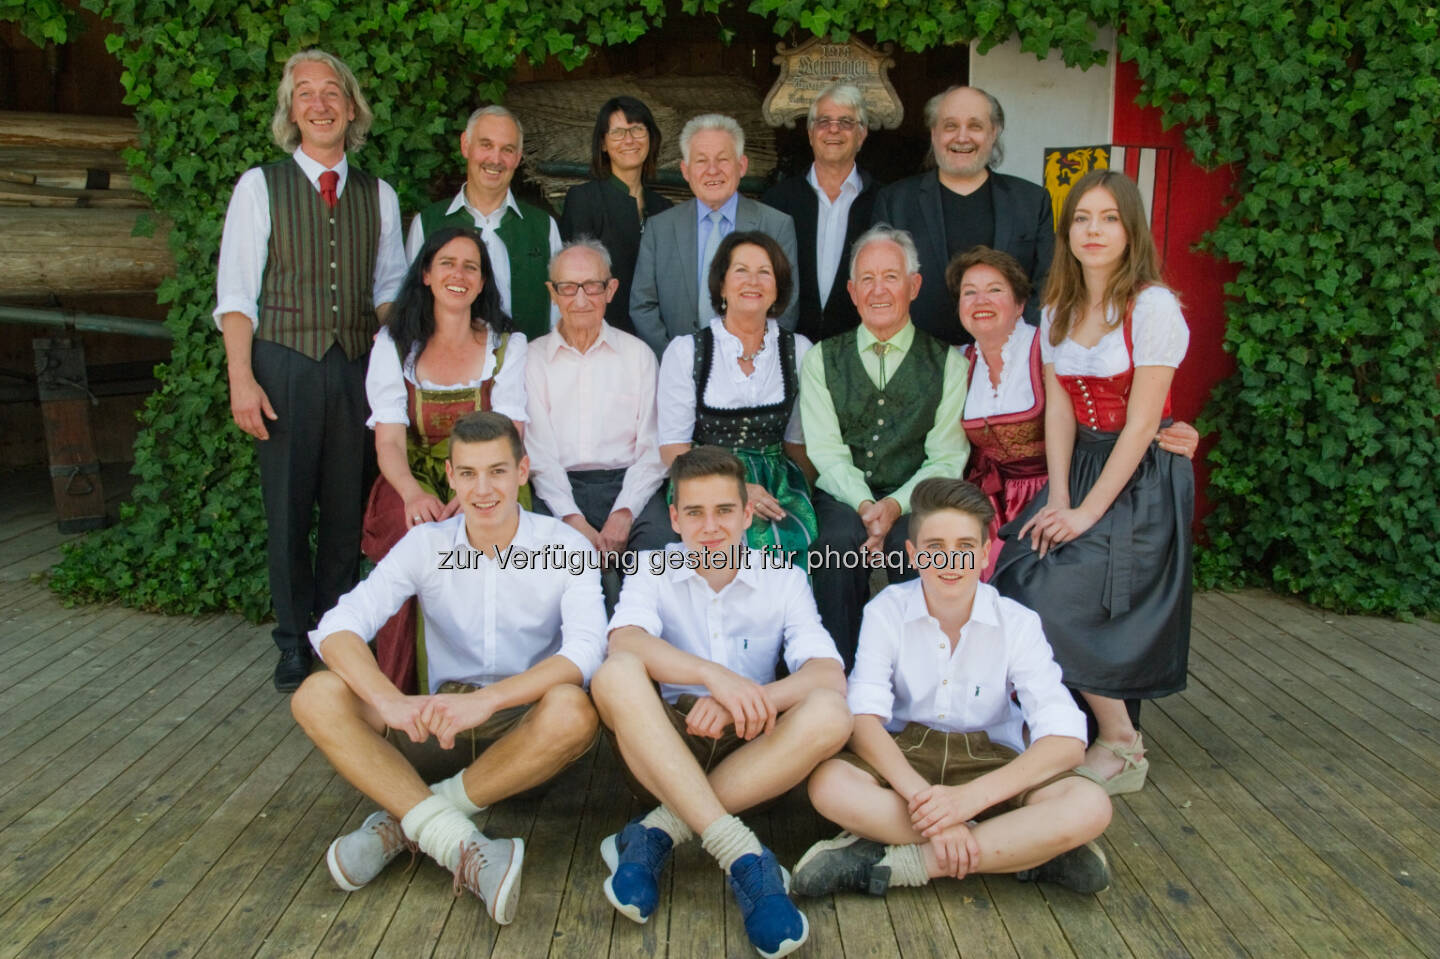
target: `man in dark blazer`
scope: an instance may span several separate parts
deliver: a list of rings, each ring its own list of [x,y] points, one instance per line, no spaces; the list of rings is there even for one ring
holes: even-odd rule
[[[1025,320],[1038,326],[1040,301],[1054,248],[1053,214],[1049,194],[1042,186],[991,170],[1002,161],[1003,110],[995,98],[979,88],[957,86],[940,93],[925,105],[925,119],[930,130],[935,168],[883,188],[876,200],[872,219],[910,232],[918,246],[924,283],[910,315],[919,327],[949,343],[960,344],[971,341],[958,322],[956,301],[944,281],[944,269],[954,255],[980,243],[1012,254],[1028,273],[1035,293],[1025,307]]]
[[[860,318],[846,290],[850,246],[869,225],[879,185],[856,164],[856,157],[868,133],[868,121],[862,93],[851,84],[834,84],[821,91],[810,107],[807,128],[815,160],[806,175],[787,178],[766,191],[762,202],[793,217],[798,245],[799,315],[797,331],[815,342],[859,326]]]
[[[689,120],[681,132],[682,172],[696,197],[694,201],[680,204],[648,220],[642,237],[631,293],[631,318],[636,332],[659,356],[673,337],[695,333],[712,318],[707,282],[708,264],[700,261],[707,254],[712,257],[720,239],[734,231],[760,230],[777,240],[793,266],[796,261],[796,239],[792,218],[738,193],[740,181],[748,169],[743,130],[731,117],[709,113]],[[794,295],[778,322],[784,329],[795,330],[797,313]]]

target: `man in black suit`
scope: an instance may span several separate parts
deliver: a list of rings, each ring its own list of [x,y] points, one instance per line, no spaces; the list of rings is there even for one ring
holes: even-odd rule
[[[790,215],[795,223],[798,252],[799,317],[797,331],[815,342],[857,327],[861,320],[846,290],[850,248],[856,237],[868,227],[879,186],[855,161],[868,133],[868,119],[861,91],[851,84],[833,84],[820,92],[809,109],[807,130],[815,161],[806,175],[787,178],[769,189],[762,198],[763,203]]]
[[[924,283],[910,313],[916,325],[948,343],[959,344],[971,341],[957,319],[957,304],[944,282],[944,270],[953,256],[981,243],[1014,255],[1029,274],[1035,294],[1025,306],[1025,320],[1038,326],[1040,304],[1054,248],[1053,214],[1049,194],[1042,186],[991,170],[1002,161],[1003,110],[995,98],[979,88],[955,86],[934,97],[925,106],[925,118],[931,133],[934,168],[883,188],[875,201],[873,220],[909,231],[918,246]]]

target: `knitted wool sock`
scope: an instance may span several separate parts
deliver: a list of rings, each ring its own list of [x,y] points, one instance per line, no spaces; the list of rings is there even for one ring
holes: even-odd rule
[[[694,838],[693,830],[677,816],[666,805],[660,805],[651,811],[639,822],[646,827],[660,829],[668,835],[675,846]]]
[[[726,815],[712,823],[701,835],[702,848],[717,860],[722,870],[728,874],[735,861],[748,854],[761,855],[763,847],[754,833],[739,819],[732,815]]]
[[[463,784],[463,771],[449,778],[435,783],[430,786],[431,792],[446,799],[456,808],[468,817],[483,811],[487,807],[478,806],[471,801]]]
[[[469,818],[443,797],[432,794],[406,814],[401,821],[402,829],[407,837],[418,844],[421,850],[453,873],[458,866],[461,845],[467,838],[478,837],[484,839]]]
[[[889,866],[891,871],[890,886],[922,886],[929,883],[930,879],[921,846],[917,844],[887,845],[883,856],[876,865]]]

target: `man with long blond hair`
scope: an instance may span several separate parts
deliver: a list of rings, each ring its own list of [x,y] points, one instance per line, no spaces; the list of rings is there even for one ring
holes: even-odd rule
[[[348,164],[346,152],[361,147],[374,117],[352,72],[338,58],[319,50],[305,50],[288,58],[278,90],[270,132],[291,158],[245,171],[231,196],[221,243],[214,321],[224,337],[233,421],[255,439],[268,531],[268,570],[277,624],[272,635],[281,655],[273,677],[278,691],[292,692],[308,674],[311,658],[305,632],[357,581],[366,440],[365,370],[372,337],[386,313],[405,271],[397,196],[388,184]],[[318,556],[312,557],[309,532],[319,505]]]

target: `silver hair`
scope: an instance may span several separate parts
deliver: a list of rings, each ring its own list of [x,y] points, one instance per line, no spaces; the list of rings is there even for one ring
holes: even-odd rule
[[[823,88],[812,102],[808,110],[807,125],[813,126],[817,118],[819,101],[827,99],[839,106],[853,110],[860,125],[868,130],[869,120],[862,92],[853,84],[838,82]]]
[[[878,242],[892,242],[900,247],[904,256],[907,274],[920,273],[920,260],[917,248],[912,237],[907,231],[893,227],[887,223],[877,223],[855,240],[850,260],[850,275],[854,277],[859,256],[868,245]]]
[[[281,80],[277,88],[277,101],[271,124],[271,137],[286,152],[294,152],[300,145],[302,140],[298,124],[290,117],[295,84],[294,71],[301,63],[318,62],[328,66],[339,80],[343,93],[354,108],[355,116],[346,127],[345,146],[348,151],[358,150],[364,143],[374,118],[373,112],[362,92],[354,74],[343,62],[333,55],[318,49],[310,49],[295,53],[286,62]]]
[[[602,262],[608,278],[613,277],[611,257],[607,249],[601,241],[587,235],[582,235],[566,243],[550,258],[547,270],[547,275],[553,282],[555,265],[563,255],[572,250],[579,249],[587,250],[598,256]]]
[[[486,116],[496,116],[506,118],[513,122],[517,131],[517,149],[523,157],[524,129],[518,117],[505,107],[497,104],[493,104],[476,109],[472,112],[466,122],[465,131],[468,136],[477,121]]]
[[[941,102],[952,93],[962,90],[968,89],[980,94],[988,101],[991,123],[996,129],[996,138],[987,167],[993,170],[1003,163],[1004,153],[1002,138],[1005,125],[1005,118],[1003,109],[997,98],[984,89],[965,85],[953,85],[928,100],[924,107],[924,118],[927,129],[933,130],[938,120],[938,114]]]
[[[723,132],[731,136],[737,158],[745,154],[745,134],[739,123],[731,117],[721,114],[712,113],[699,115],[689,120],[682,129],[679,140],[680,148],[683,160],[688,165],[690,161],[690,145],[694,136],[703,131],[712,130]]]

